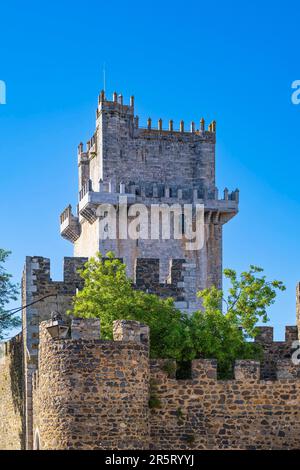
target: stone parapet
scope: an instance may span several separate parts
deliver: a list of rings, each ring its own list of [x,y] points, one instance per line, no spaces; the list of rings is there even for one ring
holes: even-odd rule
[[[150,393],[152,397],[152,404],[150,418],[150,448],[157,450],[186,450],[190,449],[205,450],[220,450],[224,449],[241,450],[256,450],[297,449],[300,445],[300,387],[299,366],[295,366],[291,360],[279,361],[277,365],[278,369],[278,378],[274,380],[260,380],[259,362],[242,360],[235,363],[233,380],[217,380],[217,361],[208,359],[192,361],[192,378],[185,380],[176,380],[169,372],[170,366],[167,360],[151,361],[151,380]]]
[[[33,422],[34,435],[38,434],[39,447],[46,450],[61,449],[67,450],[76,449],[143,449],[149,447],[149,421],[148,402],[149,374],[148,347],[137,331],[145,335],[146,329],[142,324],[140,330],[136,321],[115,325],[116,336],[121,338],[117,341],[106,341],[99,339],[93,339],[82,336],[77,339],[53,339],[47,328],[49,323],[43,322],[40,326],[40,349],[38,373],[38,386],[34,389],[33,400],[34,417]],[[89,331],[91,325],[83,326],[85,321],[80,319],[81,331]],[[73,325],[78,333],[78,325],[75,321]]]

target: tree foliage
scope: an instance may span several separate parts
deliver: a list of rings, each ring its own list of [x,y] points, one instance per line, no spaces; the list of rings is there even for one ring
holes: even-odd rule
[[[162,299],[155,295],[134,289],[131,281],[126,274],[126,267],[119,259],[115,259],[113,253],[108,253],[104,260],[99,252],[97,257],[89,259],[80,273],[84,281],[84,288],[75,295],[73,309],[70,313],[85,318],[96,317],[101,318],[101,336],[105,339],[112,339],[113,329],[113,321],[119,319],[139,321],[146,324],[150,327],[151,341],[151,357],[168,357],[181,360],[183,337],[181,312],[174,307],[173,299]]]
[[[99,252],[97,258],[91,258],[80,272],[84,282],[84,289],[75,295],[72,315],[84,317],[101,317],[101,332],[103,338],[111,340],[113,321],[118,319],[137,320],[150,326],[151,357],[173,358],[182,363],[197,358],[217,358],[221,376],[225,377],[229,374],[235,359],[261,359],[261,351],[256,343],[246,341],[250,338],[254,338],[257,333],[257,322],[268,322],[267,309],[275,300],[277,290],[285,290],[281,281],[268,282],[261,268],[254,266],[239,276],[234,270],[226,269],[223,273],[230,283],[227,298],[224,297],[225,293],[213,286],[198,293],[202,303],[202,309],[188,315],[176,309],[172,299],[162,299],[155,295],[136,290],[126,274],[126,266],[110,252],[104,260]],[[225,304],[224,312],[221,304]]]
[[[3,339],[5,331],[20,326],[20,319],[13,314],[6,311],[7,305],[12,301],[17,300],[18,296],[18,289],[16,285],[11,282],[12,276],[5,270],[4,264],[8,257],[10,252],[0,249],[0,339]]]

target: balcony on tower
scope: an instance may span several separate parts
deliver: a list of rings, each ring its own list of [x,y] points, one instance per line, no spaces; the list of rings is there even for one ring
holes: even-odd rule
[[[205,219],[206,223],[217,223],[221,222],[223,224],[228,222],[232,218],[236,215],[239,209],[239,191],[237,188],[235,191],[229,192],[225,187],[224,192],[222,200],[218,198],[218,189],[215,190],[215,198],[205,200],[205,212],[206,214]]]
[[[97,219],[97,211],[100,206],[111,205],[115,207],[119,205],[121,196],[126,197],[129,204],[135,202],[136,197],[132,194],[127,194],[125,191],[125,186],[122,182],[118,192],[114,183],[100,181],[99,186],[99,191],[94,191],[93,189],[91,180],[87,180],[83,186],[79,193],[79,200],[78,209],[79,215],[85,219],[92,225]]]
[[[74,242],[79,238],[81,231],[81,229],[78,217],[74,216],[72,213],[72,208],[70,204],[62,213],[60,216],[60,232],[62,237],[72,242]]]

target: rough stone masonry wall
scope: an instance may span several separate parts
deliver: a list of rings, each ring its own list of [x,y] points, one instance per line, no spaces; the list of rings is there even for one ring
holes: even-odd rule
[[[184,133],[173,130],[142,129],[138,127],[137,119],[134,122],[134,106],[127,106],[116,102],[102,101],[100,104],[97,122],[97,145],[98,153],[92,162],[91,169],[96,164],[100,170],[100,177],[105,181],[111,180],[118,186],[122,181],[127,186],[136,184],[138,188],[146,187],[148,183],[168,184],[173,188],[188,188],[197,187],[201,190],[206,190],[214,196],[215,186],[215,133],[206,131],[195,133],[186,128]],[[93,182],[93,188],[97,190],[99,179],[99,173],[91,171],[91,178]]]
[[[262,379],[268,379],[272,380],[276,378],[278,361],[282,361],[285,360],[290,361],[293,353],[297,347],[293,347],[293,343],[298,340],[298,330],[297,326],[286,326],[285,331],[285,341],[273,341],[273,327],[258,327],[259,332],[255,339],[255,342],[261,345],[263,350],[264,356],[261,366],[261,370],[260,371]]]
[[[261,380],[260,363],[253,361],[236,361],[233,380],[217,381],[217,362],[206,358],[192,362],[192,378],[188,380],[178,380],[168,375],[167,370],[171,370],[170,361],[158,360],[149,362],[148,353],[149,332],[147,327],[136,322],[122,321],[114,322],[114,341],[102,341],[96,338],[97,322],[75,319],[71,328],[71,339],[59,340],[52,339],[47,330],[48,322],[42,322],[40,337],[41,341],[38,373],[34,380],[34,423],[35,447],[42,449],[152,449],[160,450],[189,449],[298,449],[300,445],[300,367],[293,365],[291,358],[278,360],[276,367],[276,378],[272,380]],[[154,398],[155,406],[149,410],[148,398]]]
[[[83,264],[86,259],[82,258],[64,258],[64,280],[60,282],[52,281],[50,274],[50,260],[46,258],[36,256],[34,257],[27,257],[22,280],[22,299],[23,311],[22,315],[24,367],[25,397],[25,409],[26,449],[32,449],[33,443],[32,414],[32,376],[37,367],[38,361],[39,333],[39,325],[41,321],[49,319],[52,311],[66,312],[71,306],[72,300],[77,288],[82,287],[82,281],[77,273],[77,268]]]
[[[300,446],[299,383],[298,370],[291,363],[292,344],[298,338],[297,327],[286,327],[286,341],[273,342],[273,330],[269,327],[261,327],[256,340],[263,346],[265,357],[260,368],[256,363],[239,363],[234,381],[216,381],[216,365],[214,361],[195,361],[192,380],[178,381],[169,377],[160,369],[161,363],[152,363],[149,379],[149,365],[145,347],[138,342],[145,334],[140,327],[138,335],[121,322],[114,332],[114,341],[102,341],[98,339],[97,328],[74,319],[72,327],[72,339],[52,341],[44,330],[40,339],[31,328],[33,324],[36,328],[41,318],[48,318],[56,300],[45,300],[41,311],[37,308],[34,315],[26,319],[31,338],[37,346],[30,349],[32,354],[27,359],[27,374],[35,372],[38,356],[38,341],[42,340],[39,352],[39,384],[34,392],[34,425],[32,425],[32,404],[31,409],[31,428],[26,429],[31,441],[34,434],[41,448],[142,448],[149,447],[158,449],[179,448],[296,448]],[[49,261],[42,258],[33,258],[31,262],[31,283],[27,288],[32,290],[32,299],[36,299],[52,290],[58,294],[60,310],[69,301],[79,282],[75,268],[85,260],[66,259],[65,283],[51,282]],[[148,264],[141,260],[136,264],[138,287],[142,287],[142,281],[149,287],[153,286],[164,295],[168,286],[158,283],[158,260],[152,259]],[[183,260],[176,260],[171,267],[170,290],[180,294],[184,284],[181,269]],[[149,417],[148,400],[149,387],[160,402],[160,408],[152,409]],[[29,369],[30,361],[34,364],[34,369]]]
[[[5,343],[0,344],[0,450],[19,450],[24,448],[23,416],[24,406],[23,374],[22,359],[22,336],[18,335],[9,341]]]
[[[272,381],[260,380],[260,370],[259,363],[252,361],[237,361],[235,368],[235,380],[217,381],[217,365],[215,360],[194,360],[192,366],[192,380],[178,380],[168,377],[164,370],[163,361],[153,361],[151,365],[151,393],[156,397],[156,407],[151,410],[150,422],[151,434],[150,438],[151,448],[160,450],[183,449],[300,449],[300,384],[299,367],[293,366],[290,360],[280,361],[277,366],[277,380]]]
[[[148,447],[149,429],[148,405],[149,389],[148,328],[135,322],[116,322],[114,329],[114,341],[106,341],[95,339],[95,324],[91,325],[90,330],[75,323],[75,331],[71,335],[78,339],[53,340],[47,330],[47,322],[42,322],[40,333],[40,348],[38,378],[35,376],[33,400],[34,404],[34,425],[35,447],[42,449],[141,449]],[[98,337],[100,332],[98,324]]]

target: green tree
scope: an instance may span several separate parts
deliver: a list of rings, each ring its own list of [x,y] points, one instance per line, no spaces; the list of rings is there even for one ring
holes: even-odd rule
[[[230,284],[227,297],[223,291],[213,286],[198,293],[202,301],[202,309],[190,315],[185,314],[176,309],[172,299],[162,299],[155,295],[136,290],[126,274],[126,266],[110,252],[104,260],[99,252],[97,258],[91,258],[80,272],[84,282],[84,289],[75,295],[72,315],[83,317],[101,317],[101,330],[103,339],[111,339],[113,322],[118,319],[137,320],[150,326],[151,357],[172,358],[182,363],[197,358],[217,358],[221,377],[229,377],[234,359],[261,359],[261,350],[257,344],[246,340],[254,338],[257,333],[256,326],[258,322],[268,322],[267,309],[275,300],[276,291],[286,289],[280,281],[268,282],[262,274],[262,268],[251,266],[249,271],[242,273],[239,277],[235,271],[226,269],[224,273]],[[222,307],[223,302],[226,307],[224,313]]]
[[[232,324],[241,327],[247,337],[254,338],[257,333],[256,327],[258,322],[266,323],[270,320],[267,315],[267,308],[274,303],[278,290],[283,292],[286,288],[281,281],[267,281],[266,276],[261,274],[264,270],[258,266],[251,265],[249,271],[242,272],[239,277],[233,269],[225,269],[224,274],[230,284],[227,297],[225,299],[225,294],[223,290],[219,290],[214,287],[209,288],[199,292],[198,296],[202,299],[204,310],[208,312],[218,312],[222,307],[222,303],[226,305],[224,315],[229,319]]]
[[[19,318],[15,314],[7,312],[6,308],[10,301],[15,301],[18,297],[18,287],[11,282],[12,275],[8,274],[4,266],[4,264],[8,257],[10,252],[0,249],[0,339],[3,339],[5,331],[19,326],[21,322]]]
[[[108,253],[104,260],[99,252],[96,258],[91,258],[79,272],[84,280],[84,289],[78,292],[74,299],[73,311],[68,312],[80,317],[101,317],[101,336],[105,339],[111,339],[113,331],[113,321],[119,319],[139,321],[146,324],[150,327],[151,357],[161,357],[181,359],[185,335],[182,323],[182,316],[180,311],[174,307],[174,301],[170,299],[162,299],[155,295],[136,290],[132,285],[132,281],[126,276],[126,266],[119,260],[114,258],[113,253]]]

